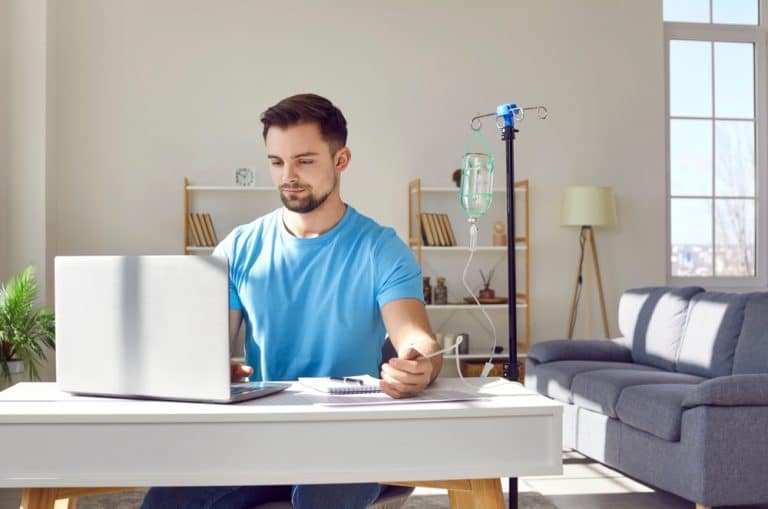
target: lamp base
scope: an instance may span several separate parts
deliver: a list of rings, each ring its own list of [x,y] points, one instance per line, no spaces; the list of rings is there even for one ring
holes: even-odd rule
[[[570,309],[567,333],[567,338],[572,339],[575,326],[578,307],[583,288],[591,283],[584,280],[583,272],[585,252],[591,253],[596,281],[602,319],[603,331],[606,339],[610,337],[605,302],[597,250],[592,226],[586,225],[581,227],[580,238],[580,253],[575,286]],[[590,314],[591,311],[588,300],[586,306],[587,308],[586,315]],[[591,336],[591,329],[586,333]]]

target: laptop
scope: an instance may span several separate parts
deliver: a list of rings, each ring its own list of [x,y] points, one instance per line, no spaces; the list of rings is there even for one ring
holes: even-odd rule
[[[58,387],[63,391],[84,395],[223,403],[244,401],[279,392],[290,386],[291,382],[252,382],[231,384],[230,380],[228,262],[223,256],[59,256],[55,258],[56,365]]]

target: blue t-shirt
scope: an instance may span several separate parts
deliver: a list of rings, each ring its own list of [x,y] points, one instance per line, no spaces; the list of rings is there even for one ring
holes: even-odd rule
[[[382,305],[397,299],[411,298],[423,301],[421,270],[412,252],[396,235],[393,229],[382,227],[348,205],[344,216],[329,232],[315,238],[296,238],[284,226],[282,208],[235,229],[217,246],[214,255],[225,255],[229,259],[230,308],[242,310],[246,322],[245,361],[254,369],[251,380],[294,380],[301,376],[346,376],[358,374],[379,375],[382,347],[386,333],[381,313]]]

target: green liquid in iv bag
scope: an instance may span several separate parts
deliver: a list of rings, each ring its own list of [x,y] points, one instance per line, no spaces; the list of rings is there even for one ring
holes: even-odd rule
[[[490,207],[492,202],[492,193],[494,166],[493,159],[489,154],[477,153],[466,153],[462,162],[462,171],[459,198],[460,204],[468,218],[478,218],[484,215]]]
[[[492,193],[472,193],[466,194],[462,192],[459,197],[461,205],[468,217],[480,217],[484,215],[491,206],[493,196]]]

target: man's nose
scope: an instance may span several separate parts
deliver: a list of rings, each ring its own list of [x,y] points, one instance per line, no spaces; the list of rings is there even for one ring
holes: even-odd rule
[[[283,169],[281,177],[284,182],[289,182],[296,181],[297,178],[294,165],[291,163],[284,163]]]

